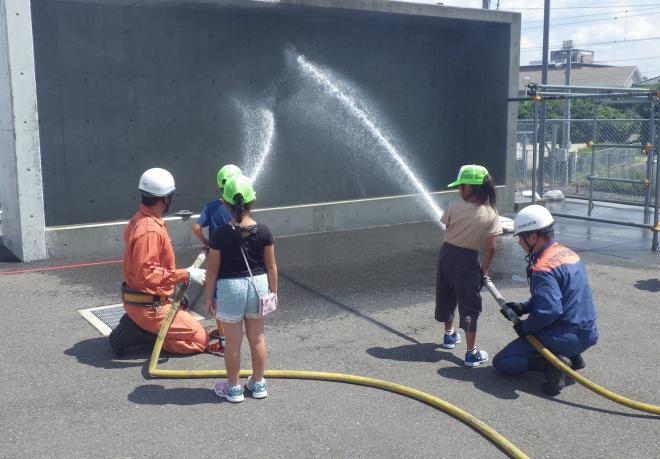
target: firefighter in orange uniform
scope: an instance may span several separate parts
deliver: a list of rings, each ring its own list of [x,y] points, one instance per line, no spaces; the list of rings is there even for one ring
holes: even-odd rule
[[[125,348],[139,341],[140,332],[147,336],[153,336],[157,334],[169,310],[170,302],[168,297],[174,294],[176,284],[182,284],[189,281],[202,285],[205,279],[206,270],[197,268],[175,269],[175,256],[168,232],[162,217],[169,209],[175,187],[174,177],[167,171],[159,168],[152,168],[143,173],[139,182],[143,203],[128,224],[124,233],[125,248],[123,269],[124,273],[123,297],[126,314],[115,331],[119,330],[113,342],[112,334],[110,340],[115,353],[121,355]],[[164,341],[163,348],[167,351],[177,354],[191,354],[206,351],[209,344],[209,337],[203,326],[186,311],[178,310]]]

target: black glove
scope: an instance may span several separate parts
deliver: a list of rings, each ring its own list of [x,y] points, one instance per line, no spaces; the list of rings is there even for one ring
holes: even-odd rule
[[[188,295],[186,294],[184,294],[180,302],[180,307],[182,310],[186,310],[190,308],[190,299]]]
[[[521,317],[523,314],[523,304],[518,302],[506,302],[506,306],[510,308],[515,312],[518,317]]]
[[[505,319],[510,321],[511,320],[507,315],[503,309],[499,309],[499,311],[503,316]]]
[[[522,322],[520,321],[514,323],[513,328],[514,330],[521,339],[526,339],[526,336],[522,329]]]

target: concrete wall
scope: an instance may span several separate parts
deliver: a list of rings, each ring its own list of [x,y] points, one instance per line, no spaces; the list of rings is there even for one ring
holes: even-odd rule
[[[17,256],[26,261],[46,258],[46,249],[44,227],[44,204],[42,191],[37,104],[34,63],[32,48],[32,33],[30,7],[29,3],[21,0],[0,0],[0,206],[2,210],[2,237],[4,245]]]
[[[406,195],[342,202],[322,203],[280,208],[254,209],[255,218],[268,224],[274,235],[278,237],[321,232],[338,231],[429,220],[428,205],[425,199],[419,195]],[[111,257],[121,257],[124,249],[123,236],[127,221],[95,224],[53,227],[47,228],[46,235],[49,251],[49,257],[53,259],[63,259],[92,254]],[[192,235],[191,226],[198,216],[194,214],[191,218],[169,217],[165,219],[172,242],[176,246],[190,247],[199,245],[199,241]],[[443,210],[452,200],[459,199],[456,190],[432,193],[431,199]],[[497,190],[498,197],[503,197],[507,187],[499,186]]]
[[[96,252],[116,251],[120,224],[88,225],[93,222],[126,221],[136,209],[139,197],[135,186],[142,171],[152,166],[170,168],[178,182],[173,208],[197,211],[215,195],[214,176],[219,166],[232,162],[254,175],[264,152],[269,157],[256,182],[259,208],[266,208],[280,235],[301,232],[298,216],[313,219],[302,226],[314,231],[432,219],[420,198],[388,198],[420,192],[389,152],[397,151],[430,191],[444,190],[462,163],[478,162],[487,166],[500,184],[512,182],[515,159],[515,106],[505,100],[516,93],[520,19],[517,14],[377,0],[282,0],[278,2],[231,0],[0,0],[0,197],[3,210],[4,244],[22,260],[89,254],[86,237],[98,245]],[[512,186],[499,194],[500,209],[509,210],[514,202]],[[186,245],[190,240],[188,222],[180,222],[174,241]],[[323,83],[299,63],[302,55],[327,81]],[[419,211],[391,211],[401,204]],[[311,216],[299,209],[315,209]]]
[[[295,57],[302,54],[321,69],[364,110],[432,191],[444,189],[464,162],[484,163],[500,183],[506,181],[508,96],[511,46],[511,15],[429,6],[399,6],[384,2],[304,2],[309,5],[348,6],[359,10],[234,1],[221,9],[218,2],[161,2],[162,8],[150,8],[159,2],[63,2],[52,0],[32,0],[47,226],[128,219],[137,205],[136,183],[143,170],[154,165],[170,169],[178,182],[174,208],[197,211],[214,195],[214,176],[219,166],[232,161],[250,172],[266,139],[270,121],[274,125],[272,148],[266,168],[256,183],[261,208],[379,197],[417,192],[371,133],[339,101],[301,71]]]

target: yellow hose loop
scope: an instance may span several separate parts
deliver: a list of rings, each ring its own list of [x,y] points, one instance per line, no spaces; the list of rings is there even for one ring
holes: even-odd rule
[[[565,373],[577,382],[592,391],[614,402],[639,411],[660,415],[660,406],[653,405],[636,401],[617,394],[598,385],[580,375],[562,362],[535,337],[531,335],[527,335],[527,339],[538,352],[553,365]]]
[[[465,411],[441,399],[416,389],[378,379],[339,373],[308,371],[282,370],[266,370],[265,376],[271,378],[317,380],[347,383],[377,388],[409,397],[431,405],[453,416],[482,434],[497,446],[514,458],[525,458],[529,457],[503,436],[483,422]],[[184,379],[191,378],[220,378],[227,377],[227,370],[163,370],[157,368],[158,360],[167,331],[179,306],[178,302],[174,302],[161,328],[151,356],[148,371],[151,377]],[[239,376],[244,377],[250,376],[252,372],[248,370],[241,370]]]
[[[437,397],[413,388],[377,379],[347,374],[309,371],[281,370],[267,370],[264,375],[271,378],[317,380],[348,383],[381,389],[415,399],[435,407],[453,416],[483,435],[513,458],[529,458],[520,449],[496,431],[480,420],[463,410]],[[227,370],[162,370],[157,368],[158,361],[166,334],[169,329],[188,285],[184,285],[173,300],[168,314],[162,324],[149,361],[148,372],[151,377],[158,378],[176,378],[180,379],[197,378],[220,378],[227,377]],[[193,265],[198,268],[205,259],[201,254]],[[239,374],[243,378],[252,374],[250,370],[241,370]]]

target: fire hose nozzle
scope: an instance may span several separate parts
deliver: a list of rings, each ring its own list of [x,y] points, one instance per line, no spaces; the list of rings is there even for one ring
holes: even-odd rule
[[[491,294],[494,298],[500,307],[507,319],[514,323],[518,322],[520,319],[519,317],[513,309],[506,305],[506,301],[501,294],[497,289],[488,275],[482,275],[482,283]]]

